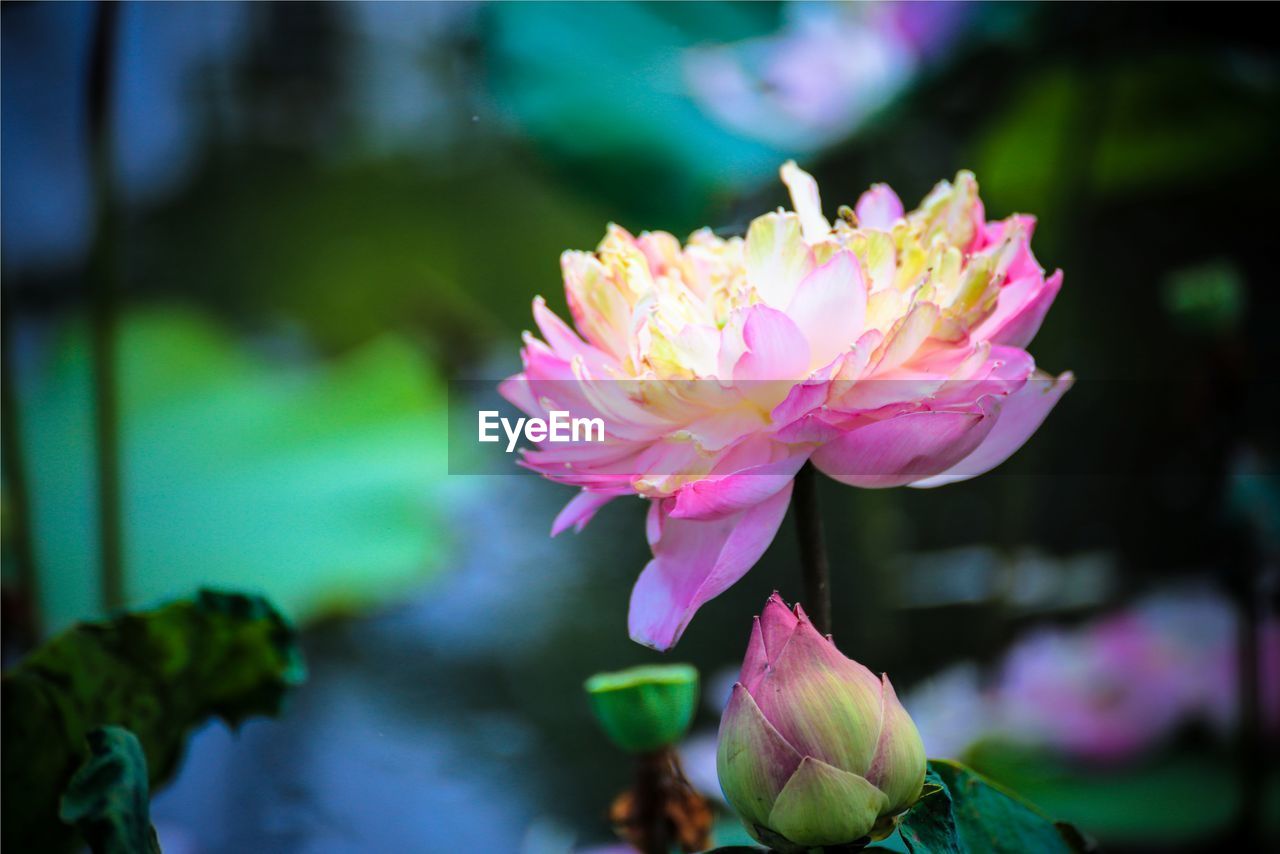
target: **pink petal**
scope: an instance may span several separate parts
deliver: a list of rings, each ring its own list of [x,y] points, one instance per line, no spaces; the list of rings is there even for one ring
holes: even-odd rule
[[[827,403],[834,379],[845,367],[846,361],[859,355],[852,351],[838,356],[827,365],[813,372],[806,380],[792,385],[785,399],[771,411],[770,418],[775,432],[783,429]]]
[[[739,680],[749,690],[755,685],[762,676],[769,662],[763,638],[761,618],[757,616],[753,618],[753,625],[746,654],[740,671]]]
[[[821,636],[807,620],[801,620],[778,657],[774,659],[752,694],[764,716],[801,755],[812,756],[846,771],[863,775],[871,765],[880,723],[880,680],[862,665],[843,656],[829,639]]]
[[[804,335],[787,314],[758,303],[747,311],[743,328],[743,340],[747,350],[734,367],[733,376],[735,383],[765,381],[798,381],[807,377],[810,360],[809,347]]]
[[[799,283],[787,313],[804,334],[809,345],[812,364],[826,365],[839,355],[850,350],[863,330],[867,304],[867,290],[861,268],[855,255],[843,249],[807,276]]]
[[[944,473],[909,484],[916,487],[927,488],[968,479],[991,470],[1002,463],[1021,447],[1039,427],[1060,398],[1073,384],[1074,376],[1069,371],[1056,378],[1040,375],[1028,380],[1020,390],[1009,397],[1003,405],[993,427],[977,448]]]
[[[855,213],[860,227],[889,230],[895,222],[904,216],[904,207],[896,193],[887,184],[874,184],[870,189],[862,194],[855,207]]]
[[[663,501],[651,510],[649,533],[659,535],[652,543],[654,556],[638,578],[632,593],[629,617],[629,631],[633,640],[659,650],[666,650],[674,645],[699,607],[728,588],[759,560],[777,532],[790,500],[791,488],[789,484],[764,501],[735,515],[711,521],[695,521],[670,518]]]
[[[571,526],[579,533],[593,517],[597,511],[616,496],[583,490],[567,503],[555,519],[552,526],[551,534],[553,538]]]
[[[1031,250],[1030,243],[1036,224],[1036,217],[1028,215],[1014,215],[1007,220],[994,223],[987,223],[982,240],[984,248],[999,244],[1014,227],[1022,230],[1017,239],[1019,244],[1015,255],[1006,272],[1007,281],[1014,281],[1026,277],[1043,277],[1044,271]]]
[[[529,382],[524,374],[517,374],[502,381],[498,386],[498,392],[502,397],[527,415],[546,418],[548,414],[531,391]]]
[[[545,300],[540,296],[533,301],[533,315],[544,340],[556,354],[568,361],[579,355],[593,373],[600,373],[606,363],[613,360],[600,350],[582,340],[575,332],[547,307]]]
[[[775,591],[768,600],[760,618],[762,629],[762,638],[769,663],[776,661],[799,624],[799,618],[785,603],[779,593]]]
[[[967,362],[959,366],[949,379],[932,397],[932,404],[946,407],[968,404],[988,395],[997,395],[1005,397],[1021,389],[1035,370],[1034,360],[1026,351],[1015,348],[990,345],[986,342],[981,342]]]
[[[720,477],[710,477],[689,483],[676,492],[674,506],[668,515],[674,519],[711,520],[737,513],[770,497],[789,484],[809,455],[803,451],[778,460],[747,467],[736,473]]]
[[[816,466],[830,477],[845,484],[865,488],[879,488],[903,485],[949,469],[973,451],[992,429],[999,404],[993,397],[980,401],[971,411],[915,411],[858,427],[818,449],[812,458]]]
[[[1060,269],[1041,284],[1039,278],[1031,277],[1012,283],[1001,289],[995,311],[973,333],[973,338],[1024,349],[1034,337],[1061,287],[1063,275]]]

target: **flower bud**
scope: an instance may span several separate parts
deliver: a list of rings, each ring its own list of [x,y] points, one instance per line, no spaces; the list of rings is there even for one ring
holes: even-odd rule
[[[868,836],[880,838],[892,831],[892,819],[920,798],[927,760],[919,734],[885,676],[879,677],[841,654],[830,639],[819,634],[798,604],[793,613],[775,592],[754,624],[742,670],[720,724],[717,758],[718,777],[726,798],[758,840],[781,851],[802,851],[810,847],[847,844]]]
[[[596,674],[588,679],[584,685],[594,713],[606,733],[617,746],[631,753],[645,753],[672,745],[683,737],[695,713],[699,694],[697,669],[686,664],[640,666],[617,672]]]

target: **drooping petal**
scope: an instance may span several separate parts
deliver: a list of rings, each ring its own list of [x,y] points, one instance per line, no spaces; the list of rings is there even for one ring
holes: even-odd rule
[[[855,207],[855,213],[860,227],[887,230],[904,215],[904,207],[896,193],[887,184],[875,184],[861,195]]]
[[[884,792],[888,802],[886,813],[891,814],[901,811],[918,799],[923,784],[926,768],[926,756],[923,743],[915,725],[901,704],[887,676],[882,674],[882,693],[883,703],[881,731],[872,765],[866,776],[868,781]]]
[[[642,572],[633,589],[628,621],[631,638],[640,643],[661,650],[669,649],[677,641],[695,612],[704,603],[727,589],[758,561],[772,540],[785,514],[792,493],[790,481],[783,488],[766,500],[737,514],[712,521],[671,519],[663,501],[648,529],[658,537],[652,542],[654,557]]]
[[[616,496],[587,490],[583,490],[570,500],[557,516],[552,525],[551,536],[554,537],[571,526],[579,533],[593,517],[597,511]]]
[[[725,797],[738,813],[750,822],[762,825],[766,823],[777,797],[801,763],[802,758],[766,720],[743,684],[735,684],[728,704],[721,719],[717,751],[717,772]]]
[[[808,342],[812,367],[826,365],[839,355],[850,350],[863,331],[867,304],[867,289],[860,265],[852,252],[841,250],[824,264],[813,271],[799,283],[787,313],[803,333]]]
[[[1040,374],[1028,380],[1021,389],[1007,398],[1002,407],[993,427],[982,441],[972,452],[940,474],[911,483],[915,487],[928,488],[968,479],[987,472],[1005,461],[1024,444],[1039,427],[1058,401],[1074,382],[1074,375],[1067,372],[1056,378]]]
[[[825,239],[832,228],[822,212],[819,189],[817,183],[811,175],[798,167],[794,160],[786,162],[780,169],[781,177],[791,196],[793,206],[800,219],[805,240],[811,243],[816,243]]]
[[[812,457],[815,466],[832,478],[848,485],[866,488],[881,488],[908,484],[946,471],[970,454],[992,430],[999,404],[991,399],[983,399],[970,411],[917,411],[874,422],[847,432],[818,449]]]
[[[752,222],[747,233],[744,258],[747,278],[765,304],[781,309],[789,303],[799,282],[814,268],[813,254],[804,239],[799,215],[784,212],[765,214]]]
[[[816,757],[838,768],[855,773],[865,773],[871,764],[880,727],[881,701],[879,679],[862,665],[841,655],[832,642],[818,634],[808,619],[801,619],[790,637],[763,676],[753,694],[763,714],[793,747],[804,755]]]
[[[767,827],[794,843],[803,846],[834,846],[849,843],[867,836],[886,807],[886,796],[861,776],[835,768],[812,757],[805,757],[778,796],[767,820]]]

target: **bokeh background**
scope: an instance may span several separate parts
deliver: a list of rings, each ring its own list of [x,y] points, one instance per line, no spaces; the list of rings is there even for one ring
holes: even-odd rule
[[[209,585],[265,592],[303,628],[311,675],[280,719],[198,731],[178,779],[156,797],[153,812],[165,851],[562,851],[610,842],[604,809],[632,772],[591,723],[580,685],[590,673],[660,658],[626,639],[626,597],[647,556],[640,501],[612,504],[582,535],[548,539],[549,522],[572,491],[531,477],[448,475],[449,383],[511,373],[534,294],[563,310],[558,253],[595,245],[610,220],[634,230],[742,229],[752,215],[786,201],[776,168],[792,156],[818,177],[829,209],[884,180],[910,204],[962,167],[976,171],[989,216],[1036,213],[1038,258],[1066,271],[1065,287],[1032,349],[1042,367],[1080,380],[1029,444],[995,474],[935,491],[861,491],[821,484],[833,570],[835,636],[846,653],[892,676],[934,756],[958,756],[1119,852],[1195,850],[1280,832],[1280,630],[1274,620],[1280,540],[1280,484],[1276,476],[1276,201],[1280,196],[1280,50],[1265,4],[450,4],[10,3],[2,13],[4,661],[12,664],[38,639],[116,606],[144,606]],[[700,613],[672,656],[700,666],[707,698],[684,756],[689,772],[714,794],[714,727],[754,615],[772,589],[797,597],[796,543],[788,524],[759,567]],[[720,841],[745,839],[726,813]]]

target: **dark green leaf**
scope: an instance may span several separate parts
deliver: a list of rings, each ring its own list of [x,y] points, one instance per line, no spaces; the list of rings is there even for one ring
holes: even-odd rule
[[[928,852],[940,854],[960,851],[960,842],[953,812],[953,806],[949,792],[935,770],[931,766],[927,771],[924,790],[921,797],[903,818],[899,826],[899,831],[908,850],[915,852]]]
[[[1041,852],[1079,852],[1087,849],[1085,837],[1071,825],[1054,822],[1025,800],[967,767],[948,760],[930,760],[923,797],[903,817],[899,825],[899,832],[906,847],[915,854],[940,854]]]
[[[179,601],[153,611],[125,615],[110,621],[82,624],[66,631],[33,652],[3,680],[3,848],[15,851],[64,851],[74,843],[74,835],[58,819],[58,800],[69,779],[88,756],[86,737],[95,729],[108,723],[129,728],[141,743],[153,789],[171,775],[190,729],[214,714],[234,725],[252,714],[276,714],[286,689],[302,682],[306,672],[294,630],[266,600],[257,597],[203,590],[195,600]]]
[[[1015,854],[1028,851],[1069,853],[1082,850],[1082,836],[1072,828],[1068,834],[1032,805],[1007,789],[958,763],[947,760],[930,760],[928,780],[944,787],[944,791],[925,796],[905,817],[901,826],[904,839],[915,852],[990,852]],[[947,833],[947,817],[941,813],[948,811],[953,832]]]
[[[91,730],[87,737],[89,757],[73,776],[61,800],[60,816],[63,821],[76,827],[95,854],[159,854],[160,850],[149,816],[149,786],[146,760],[139,740],[128,730],[114,725]]]

